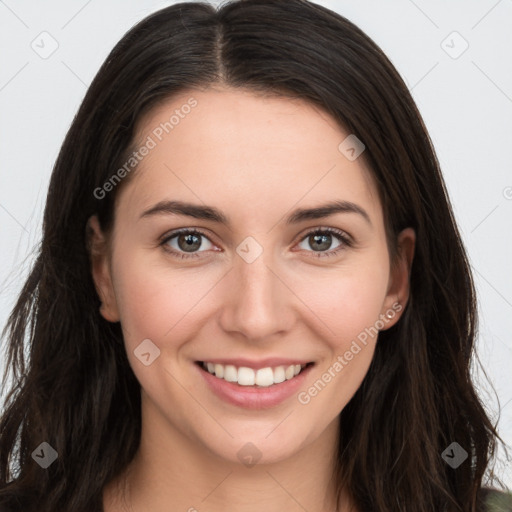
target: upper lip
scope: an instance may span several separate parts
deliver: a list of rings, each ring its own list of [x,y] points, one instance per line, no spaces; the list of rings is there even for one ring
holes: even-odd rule
[[[242,358],[232,358],[228,359],[212,358],[210,359],[204,359],[200,362],[209,362],[214,364],[231,365],[238,367],[247,367],[256,370],[263,368],[270,367],[297,365],[305,365],[313,361],[307,360],[284,358],[269,358],[261,360],[253,360]]]

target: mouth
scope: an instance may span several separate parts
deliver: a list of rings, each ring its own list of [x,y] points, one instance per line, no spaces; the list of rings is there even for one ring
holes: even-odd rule
[[[294,379],[301,374],[308,368],[315,364],[312,362],[260,367],[261,368],[252,368],[249,366],[229,364],[224,364],[216,362],[204,361],[196,361],[196,364],[204,371],[214,376],[218,379],[243,387],[264,388],[273,387],[280,384]]]
[[[244,359],[233,360],[196,361],[195,365],[206,386],[206,388],[223,401],[239,408],[256,410],[269,409],[285,403],[293,397],[305,383],[308,375],[316,363],[293,360],[273,359],[257,362]]]

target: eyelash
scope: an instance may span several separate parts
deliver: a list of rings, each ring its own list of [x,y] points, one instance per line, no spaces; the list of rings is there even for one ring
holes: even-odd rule
[[[341,230],[334,228],[316,228],[306,233],[300,240],[299,243],[311,235],[324,234],[331,234],[336,236],[342,244],[339,247],[330,251],[320,252],[316,252],[312,257],[320,258],[325,257],[331,257],[335,256],[345,249],[353,246],[353,241],[346,233]],[[172,239],[182,234],[194,234],[203,236],[209,240],[208,236],[205,233],[198,229],[190,228],[184,228],[175,231],[165,236],[160,243],[164,250],[173,257],[183,259],[187,259],[201,257],[200,255],[202,251],[194,253],[186,253],[178,252],[173,249],[169,249],[166,244]],[[309,253],[314,251],[305,251]]]

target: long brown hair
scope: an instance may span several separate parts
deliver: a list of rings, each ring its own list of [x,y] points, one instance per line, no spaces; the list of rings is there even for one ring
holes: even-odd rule
[[[356,135],[367,146],[363,156],[378,186],[392,256],[395,252],[396,235],[407,226],[416,230],[416,250],[410,278],[410,300],[399,323],[380,333],[371,367],[358,391],[340,415],[341,433],[335,478],[337,486],[347,485],[361,511],[477,511],[479,489],[495,448],[497,434],[476,393],[470,377],[477,323],[473,279],[431,140],[406,85],[380,48],[354,24],[328,9],[304,0],[244,0],[225,3],[217,10],[209,4],[195,2],[179,3],[154,13],[133,27],[112,51],[94,79],[67,134],[52,173],[44,215],[42,240],[35,262],[5,327],[8,361],[13,380],[0,423],[0,506],[27,512],[88,512],[101,509],[103,487],[126,468],[137,450],[141,434],[140,388],[126,357],[120,324],[106,322],[98,312],[100,304],[91,276],[85,226],[90,215],[97,214],[104,231],[112,227],[114,203],[119,187],[100,198],[95,192],[121,167],[131,149],[137,121],[158,103],[179,92],[220,83],[233,87],[306,100],[331,114],[345,130]],[[454,440],[469,453],[468,461],[453,470],[440,455]],[[58,460],[44,470],[30,456],[43,440],[58,452]]]

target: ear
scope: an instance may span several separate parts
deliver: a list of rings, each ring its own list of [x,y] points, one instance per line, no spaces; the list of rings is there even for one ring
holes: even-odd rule
[[[109,259],[109,253],[107,239],[106,235],[102,231],[97,216],[95,215],[88,219],[86,230],[86,234],[87,246],[90,258],[92,275],[96,290],[101,301],[100,314],[108,321],[117,323],[120,319],[113,287]]]
[[[411,228],[407,228],[400,232],[397,238],[397,261],[391,263],[391,269],[388,289],[381,313],[381,317],[384,321],[385,327],[380,330],[385,330],[397,323],[409,299],[410,287],[410,273],[414,256],[416,237],[415,231]]]

